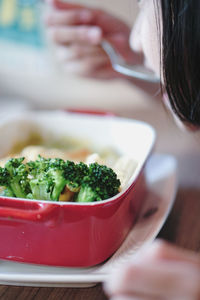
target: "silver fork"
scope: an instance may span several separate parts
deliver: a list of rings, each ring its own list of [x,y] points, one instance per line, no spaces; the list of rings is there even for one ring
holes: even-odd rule
[[[156,76],[156,75],[143,66],[141,65],[130,65],[125,62],[117,53],[113,47],[107,40],[103,40],[101,44],[102,47],[109,57],[113,68],[115,71],[124,75],[135,78],[145,81],[154,83],[158,83],[160,80]]]

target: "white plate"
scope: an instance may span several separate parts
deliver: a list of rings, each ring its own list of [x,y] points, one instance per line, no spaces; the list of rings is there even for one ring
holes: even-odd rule
[[[67,287],[87,287],[95,285],[97,283],[105,281],[110,272],[114,268],[119,268],[121,264],[128,260],[131,255],[136,255],[141,248],[145,247],[154,240],[164,223],[168,215],[173,204],[177,188],[176,165],[176,161],[171,155],[159,155],[157,154],[152,156],[147,165],[145,171],[149,189],[145,202],[137,222],[123,244],[113,256],[103,264],[89,268],[68,268],[41,266],[28,264],[18,263],[7,261],[0,261],[0,284],[11,285],[36,286]]]

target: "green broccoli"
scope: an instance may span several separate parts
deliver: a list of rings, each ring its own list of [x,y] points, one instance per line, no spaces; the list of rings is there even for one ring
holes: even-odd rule
[[[28,197],[33,199],[48,200],[58,201],[61,193],[66,186],[70,191],[74,192],[78,192],[80,188],[82,177],[86,175],[88,167],[83,163],[77,164],[71,161],[65,161],[61,159],[57,158],[50,159],[46,159],[39,156],[38,160],[27,163],[29,167],[30,173],[30,185],[32,193]]]
[[[27,198],[31,199],[46,200],[50,200],[52,185],[53,185],[53,181],[51,179],[47,174],[48,166],[48,159],[42,158],[40,155],[37,160],[28,162],[27,165],[29,174],[28,178],[29,180],[30,192],[27,196]]]
[[[87,165],[82,162],[76,164],[70,161],[67,161],[67,166],[65,170],[65,177],[67,180],[67,186],[70,191],[75,192],[79,192],[82,182],[83,178],[87,175],[89,170]]]
[[[50,159],[49,162],[48,168],[46,172],[46,175],[51,179],[53,183],[51,191],[51,200],[55,200],[58,201],[61,193],[66,185],[71,186],[71,190],[76,187],[77,189],[78,185],[77,187],[75,180],[76,174],[76,166],[74,162],[68,161],[65,162],[64,160],[57,158],[53,159]]]
[[[71,192],[77,193],[80,189],[81,183],[83,178],[88,172],[88,168],[86,164],[82,163],[76,164],[72,161],[67,160],[66,163],[64,160],[56,158],[57,159],[51,159],[50,162],[49,168],[47,172],[47,173],[52,179],[54,183],[54,187],[52,191],[52,200],[58,200],[60,195],[66,185]]]
[[[12,196],[22,198],[26,198],[27,193],[30,191],[28,181],[28,174],[27,169],[25,164],[23,164],[24,159],[23,157],[21,158],[13,158],[9,160],[6,162],[5,167],[0,169],[0,178],[1,186],[4,186],[5,188],[2,193],[6,196]]]
[[[120,181],[117,177],[116,173],[110,168],[104,165],[99,165],[98,163],[94,163],[89,165],[89,170],[88,174],[84,177],[81,184],[81,188],[77,196],[76,201],[79,202],[88,202],[104,200],[114,196],[115,195],[119,192],[120,182]]]
[[[68,192],[75,196],[75,201],[82,202],[100,201],[111,197],[117,194],[119,190],[120,182],[113,170],[105,166],[95,163],[88,166],[82,162],[76,164],[70,160],[65,161],[58,158],[44,158],[38,155],[38,159],[27,163],[23,163],[24,158],[15,158],[11,159],[6,163],[4,168],[0,168],[0,184],[3,188],[3,194],[6,196],[42,200],[59,201],[60,196],[63,191]]]
[[[0,195],[11,197],[15,197],[15,196],[10,187],[9,180],[10,177],[8,171],[4,168],[0,167],[0,180],[1,184]]]

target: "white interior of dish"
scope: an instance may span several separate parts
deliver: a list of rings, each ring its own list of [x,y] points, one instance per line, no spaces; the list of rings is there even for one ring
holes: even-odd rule
[[[38,112],[25,112],[4,117],[0,122],[0,138],[1,142],[0,153],[0,157],[5,156],[14,145],[19,141],[24,142],[33,130],[39,131],[42,139],[51,139],[55,140],[64,137],[62,136],[73,137],[76,139],[87,140],[91,142],[91,144],[95,145],[95,148],[100,150],[106,147],[114,148],[121,155],[126,155],[128,156],[137,162],[137,166],[128,183],[127,188],[131,185],[138,175],[152,150],[155,140],[155,131],[151,126],[143,122],[135,120],[116,117],[78,114],[62,112],[63,111],[42,111]]]

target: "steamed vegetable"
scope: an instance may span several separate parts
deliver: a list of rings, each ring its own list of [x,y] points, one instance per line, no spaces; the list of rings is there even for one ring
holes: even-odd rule
[[[4,168],[0,168],[0,186],[3,186],[7,188],[3,191],[6,196],[13,196],[17,197],[26,198],[26,196],[30,191],[30,187],[28,181],[28,174],[26,166],[22,163],[24,159],[25,158],[14,158],[7,161]]]
[[[82,162],[76,164],[72,161],[67,160],[67,161],[57,158],[44,158],[39,155],[37,160],[24,163],[24,157],[18,158],[13,158],[7,161],[3,168],[0,167],[0,178],[1,194],[6,196],[31,199],[57,201],[68,201],[87,202],[104,200],[113,196],[119,193],[120,181],[114,171],[106,166],[95,163],[91,163],[89,166]]]
[[[89,165],[89,166],[87,175],[83,177],[80,190],[77,196],[77,201],[80,202],[87,202],[98,201],[106,199],[111,197],[117,194],[119,190],[120,182],[117,178],[117,176],[112,169],[107,167],[108,166],[100,165],[97,163],[93,163]]]

